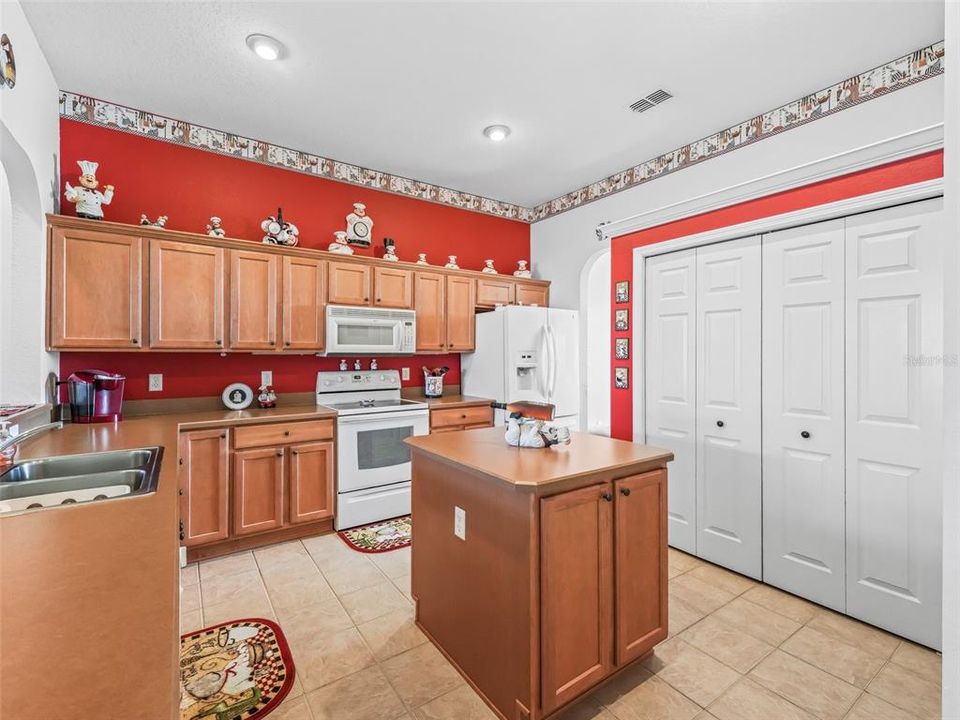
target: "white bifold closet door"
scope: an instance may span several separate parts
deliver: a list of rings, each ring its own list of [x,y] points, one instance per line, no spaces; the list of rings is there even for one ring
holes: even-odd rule
[[[845,606],[844,425],[844,219],[765,234],[762,241],[763,435],[763,581],[842,612]]]
[[[761,255],[759,235],[696,249],[697,312],[697,553],[700,557],[759,579],[762,571],[761,522],[761,309]]]
[[[645,263],[645,339],[644,348],[646,440],[648,444],[671,450],[675,456],[668,473],[668,511],[669,545],[693,554],[697,552],[696,497],[696,325],[696,250],[689,250],[648,258]]]
[[[943,337],[942,243],[956,240],[945,238],[940,198],[847,218],[846,244],[846,417],[847,613],[937,649],[941,644],[941,532]]]

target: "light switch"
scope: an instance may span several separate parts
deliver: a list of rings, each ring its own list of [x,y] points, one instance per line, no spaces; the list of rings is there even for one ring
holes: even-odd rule
[[[158,373],[156,374],[148,374],[148,391],[163,391],[163,375]]]
[[[466,520],[465,511],[461,508],[455,505],[454,510],[454,535],[462,540],[465,540],[466,528]]]
[[[273,383],[272,370],[262,370],[261,373],[261,385],[272,385]]]
[[[403,367],[401,370],[401,379],[405,381],[410,381],[410,367]]]

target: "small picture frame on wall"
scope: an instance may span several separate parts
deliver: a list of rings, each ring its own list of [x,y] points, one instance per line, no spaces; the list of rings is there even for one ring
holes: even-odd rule
[[[624,280],[616,283],[615,288],[615,303],[625,303],[630,302],[629,281]]]
[[[615,311],[615,331],[629,331],[629,311],[625,309],[620,309]]]
[[[617,367],[615,370],[615,389],[629,389],[629,368],[625,367]]]
[[[629,359],[630,349],[630,342],[629,338],[615,338],[615,359],[620,360],[625,360]]]

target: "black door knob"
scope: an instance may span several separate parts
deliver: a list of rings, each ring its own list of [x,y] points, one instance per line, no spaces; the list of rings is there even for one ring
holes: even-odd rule
[[[717,427],[724,427],[724,421],[720,420],[719,419],[716,423]]]
[[[622,496],[629,496],[631,492],[632,491],[628,488],[625,487],[620,490]]]
[[[807,439],[809,439],[811,435],[809,431],[803,430],[800,434],[802,438]]]
[[[609,502],[612,501],[613,497],[614,496],[610,493],[606,493],[606,492],[601,494],[602,499]]]

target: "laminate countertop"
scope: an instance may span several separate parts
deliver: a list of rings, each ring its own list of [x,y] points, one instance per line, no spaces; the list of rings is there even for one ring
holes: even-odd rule
[[[571,444],[541,449],[513,447],[505,443],[503,426],[456,433],[442,433],[407,438],[406,442],[415,450],[520,488],[535,489],[609,472],[628,469],[632,472],[642,472],[662,466],[673,459],[673,453],[668,450],[580,432],[571,432]]]

